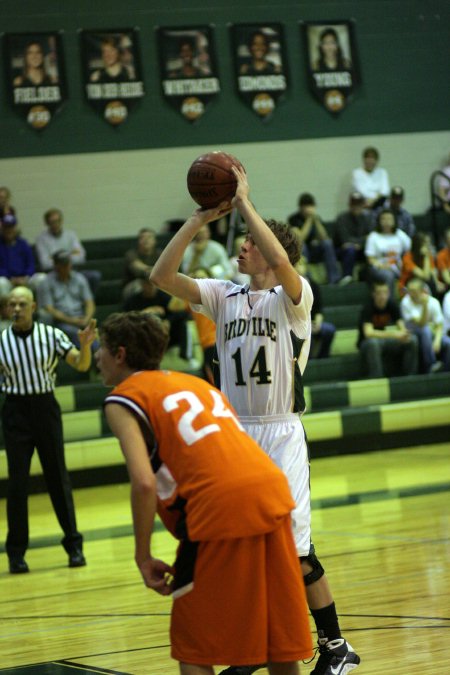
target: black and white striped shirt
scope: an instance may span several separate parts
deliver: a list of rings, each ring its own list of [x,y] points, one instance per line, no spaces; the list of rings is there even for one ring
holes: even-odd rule
[[[7,394],[26,395],[49,393],[54,390],[57,366],[60,359],[64,357],[74,346],[66,334],[56,327],[35,322],[31,330],[24,333],[15,333],[11,327],[4,330],[0,336],[0,366],[2,374],[1,390]]]

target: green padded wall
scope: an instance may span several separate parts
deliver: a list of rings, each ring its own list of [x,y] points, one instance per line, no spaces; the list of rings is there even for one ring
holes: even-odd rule
[[[2,32],[62,30],[70,101],[44,132],[36,132],[11,110],[3,94],[0,98],[0,122],[2,133],[0,157],[12,157],[126,150],[142,148],[172,147],[234,143],[441,130],[448,129],[449,94],[448,75],[450,4],[445,0],[374,0],[288,2],[274,0],[263,3],[259,0],[231,3],[226,0],[128,0],[96,0],[1,0]],[[120,128],[112,128],[91,110],[83,99],[78,30],[127,28],[139,26],[146,97]],[[203,25],[214,24],[222,92],[200,121],[191,125],[165,102],[160,93],[155,33],[155,26]],[[258,119],[236,96],[234,85],[228,23],[259,22],[280,22],[284,25],[291,85],[287,99],[279,105],[273,119],[266,123]],[[334,118],[313,99],[307,89],[303,46],[299,26],[301,20],[340,20],[354,18],[363,85],[343,115]],[[4,66],[0,70],[0,88],[5,91]]]

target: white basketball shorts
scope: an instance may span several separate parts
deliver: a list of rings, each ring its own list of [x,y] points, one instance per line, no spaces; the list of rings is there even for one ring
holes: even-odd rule
[[[239,418],[245,430],[261,447],[284,473],[288,480],[290,488],[296,507],[292,512],[292,525],[296,548],[299,556],[306,556],[310,553],[311,537],[310,477],[309,460],[304,429],[299,415],[293,413],[281,415],[258,417],[243,417]]]

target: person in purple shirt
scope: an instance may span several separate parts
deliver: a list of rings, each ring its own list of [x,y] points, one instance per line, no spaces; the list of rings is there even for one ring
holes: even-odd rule
[[[1,220],[0,241],[0,297],[8,295],[12,288],[19,286],[27,286],[32,287],[37,280],[35,273],[35,263],[33,251],[31,246],[24,238],[19,235],[19,230],[16,217],[11,214],[5,214]]]

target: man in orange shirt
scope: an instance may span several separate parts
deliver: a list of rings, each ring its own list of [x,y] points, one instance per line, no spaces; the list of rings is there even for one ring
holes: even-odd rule
[[[213,664],[267,663],[271,675],[298,675],[297,661],[313,654],[304,587],[298,571],[298,563],[290,523],[290,515],[294,505],[285,475],[245,432],[223,394],[203,380],[186,374],[158,370],[167,342],[167,330],[157,317],[136,312],[111,315],[100,328],[101,346],[95,357],[104,382],[115,387],[105,399],[106,417],[124,452],[131,483],[131,501],[135,538],[135,559],[146,585],[163,595],[171,594],[174,600],[171,621],[172,656],[179,661],[181,675],[213,675]],[[181,541],[173,567],[152,557],[151,540],[156,509],[167,526]]]

